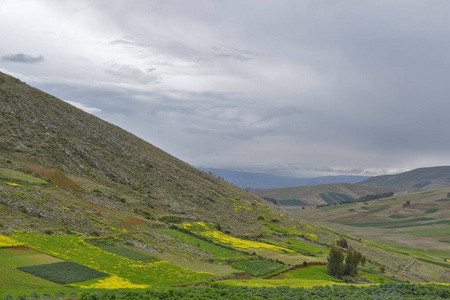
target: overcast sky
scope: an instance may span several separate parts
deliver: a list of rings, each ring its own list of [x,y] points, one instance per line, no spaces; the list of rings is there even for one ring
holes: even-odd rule
[[[269,173],[302,177],[345,174],[366,175],[393,173],[426,166],[450,165],[450,1],[382,0],[373,1],[305,0],[288,1],[192,0],[171,1],[89,0],[0,0],[0,71],[5,72],[127,130],[194,166]]]

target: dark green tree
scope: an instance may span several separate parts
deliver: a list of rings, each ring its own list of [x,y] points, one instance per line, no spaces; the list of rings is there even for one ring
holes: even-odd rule
[[[347,251],[347,256],[345,260],[345,270],[344,274],[352,276],[357,275],[357,267],[359,263],[363,260],[363,258],[362,254],[350,246]]]
[[[347,249],[345,248],[348,248],[348,244],[347,240],[342,237],[340,239],[336,241],[336,243],[339,247]]]
[[[345,269],[344,260],[344,256],[343,251],[336,247],[331,247],[329,255],[327,259],[328,260],[327,269],[327,273],[331,276],[338,278],[341,278],[344,273]]]

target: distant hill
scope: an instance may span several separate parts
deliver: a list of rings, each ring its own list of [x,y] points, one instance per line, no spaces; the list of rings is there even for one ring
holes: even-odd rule
[[[252,191],[252,193],[258,196],[268,198],[273,198],[286,208],[289,209],[299,208],[299,206],[314,206],[331,204],[329,205],[339,204],[345,202],[350,202],[366,195],[383,193],[387,191],[385,188],[377,188],[346,183],[331,183],[329,184],[325,184],[308,186],[288,187],[284,188],[264,189]]]
[[[450,166],[439,166],[437,167],[433,167],[421,168],[395,175],[385,175],[372,177],[356,184],[361,186],[380,187],[385,187],[401,189],[425,189],[429,190],[433,189],[446,188],[450,187]]]
[[[231,183],[241,188],[250,190],[288,187],[312,185],[316,185],[330,183],[354,183],[359,182],[368,178],[367,176],[328,176],[309,178],[301,178],[277,176],[263,173],[255,173],[209,168],[198,168],[201,170],[222,178]]]

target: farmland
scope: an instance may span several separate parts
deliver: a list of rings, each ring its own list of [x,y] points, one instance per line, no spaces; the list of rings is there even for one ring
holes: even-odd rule
[[[414,193],[404,193],[388,198],[376,200],[365,203],[354,203],[350,205],[339,205],[310,210],[306,213],[300,210],[296,211],[298,215],[315,222],[320,223],[327,227],[346,232],[354,236],[372,240],[414,253],[428,259],[435,260],[450,259],[450,245],[444,241],[448,238],[450,221],[448,211],[450,207],[446,197],[450,190],[446,189]],[[405,206],[407,202],[411,204]]]

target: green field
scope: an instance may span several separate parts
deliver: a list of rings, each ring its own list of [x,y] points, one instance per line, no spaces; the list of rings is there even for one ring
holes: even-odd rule
[[[214,259],[220,261],[233,261],[251,259],[252,256],[245,253],[236,251],[217,245],[211,243],[191,235],[187,233],[181,232],[177,230],[165,229],[160,231],[174,237],[182,242],[190,245],[207,252],[214,256]]]
[[[262,276],[275,272],[284,268],[285,266],[282,264],[276,262],[261,260],[254,260],[250,261],[245,261],[236,263],[232,263],[231,266],[235,269],[244,271],[250,275],[255,277]]]
[[[108,274],[114,275],[133,284],[147,284],[152,287],[173,285],[197,282],[213,276],[206,273],[199,273],[176,266],[164,261],[143,264],[102,250],[97,247],[87,244],[81,237],[72,235],[54,236],[45,236],[32,232],[15,234],[11,237],[30,247],[42,252],[59,258],[65,260],[74,262]]]
[[[287,279],[293,279],[312,280],[316,280],[335,281],[336,279],[332,277],[327,273],[326,266],[308,266],[310,267],[301,268],[287,272],[283,274],[283,277]]]
[[[435,220],[437,220],[433,218],[421,217],[422,218],[417,218],[400,221],[391,221],[369,222],[358,222],[344,223],[344,225],[352,226],[357,227],[372,227],[391,226],[389,227],[398,226],[403,226],[407,227],[416,225],[420,225],[421,226],[425,224],[418,224],[419,222],[423,222]]]
[[[28,266],[19,267],[18,269],[38,277],[62,284],[68,284],[78,282],[86,281],[94,279],[108,276],[108,274],[104,273],[76,263],[64,261],[49,264],[45,264]]]
[[[148,254],[135,250],[121,246],[111,245],[107,245],[109,246],[104,246],[98,247],[105,251],[133,260],[139,261],[150,260],[156,260],[156,258]]]
[[[32,175],[24,173],[24,172],[14,170],[2,168],[0,168],[0,179],[7,180],[23,182],[25,182],[33,184],[49,184],[49,182],[40,178],[32,176]]]

